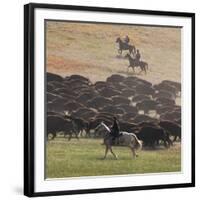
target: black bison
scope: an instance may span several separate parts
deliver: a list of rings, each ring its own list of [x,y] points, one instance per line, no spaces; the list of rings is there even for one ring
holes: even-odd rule
[[[130,100],[127,98],[119,96],[114,96],[113,98],[112,96],[113,105],[127,104],[128,106],[130,104]]]
[[[150,82],[143,79],[140,79],[136,77],[138,79],[136,79],[138,83],[140,83],[149,87],[152,87],[152,83],[150,83]]]
[[[123,84],[124,84],[129,88],[130,88],[134,89],[139,83],[135,80],[130,79],[126,78],[123,82]]]
[[[111,106],[112,102],[110,99],[100,96],[98,97],[96,97],[92,99],[87,102],[87,106],[90,107],[94,108],[99,109],[99,108],[109,104],[110,104]]]
[[[73,124],[74,128],[74,129],[76,132],[77,133],[82,135],[83,131],[86,131],[88,127],[88,122],[80,118],[76,118],[68,115],[63,116],[67,119],[71,120]]]
[[[121,82],[115,82],[111,83],[108,85],[116,90],[121,92],[122,90],[127,88],[127,86]]]
[[[156,90],[158,91],[163,90],[173,93],[173,95],[175,95],[176,97],[177,93],[177,89],[173,86],[166,83],[159,83],[161,84],[154,85],[155,90]]]
[[[180,140],[181,138],[181,126],[176,123],[169,121],[160,121],[159,125],[168,132],[170,132],[168,133],[172,136],[174,136],[174,140],[172,141],[176,141],[176,140],[178,136]]]
[[[174,107],[172,106],[158,104],[156,108],[157,115],[158,114],[163,114],[174,109]]]
[[[132,98],[132,102],[136,103],[144,100],[151,100],[151,97],[148,95],[144,95],[140,94],[142,95],[137,95]]]
[[[58,88],[57,90],[56,88],[56,91],[58,94],[63,93],[71,96],[75,96],[74,97],[78,95],[73,91],[65,88]]]
[[[126,78],[123,76],[118,74],[115,74],[111,75],[111,76],[107,78],[106,82],[121,82]]]
[[[63,134],[65,135],[69,135],[69,141],[72,137],[72,134],[75,133],[75,134],[78,139],[78,135],[75,130],[72,122],[64,119],[64,118],[60,116],[56,116],[55,115],[51,116],[47,116],[47,138],[49,138],[49,135],[52,134],[52,138],[53,140],[56,136],[56,133],[61,132],[65,133]]]
[[[86,121],[90,121],[89,120],[94,118],[96,115],[97,114],[96,111],[90,110],[92,111],[82,113],[77,117],[79,117]]]
[[[157,102],[160,104],[165,105],[165,106],[167,105],[171,106],[170,105],[172,106],[175,105],[175,101],[176,100],[172,99],[161,97],[162,98],[157,98],[156,101]]]
[[[137,109],[139,110],[143,110],[145,114],[146,113],[147,113],[151,110],[156,110],[156,106],[159,104],[155,101],[153,100],[144,100],[136,104]]]
[[[134,123],[148,122],[152,122],[156,123],[159,121],[157,119],[150,117],[146,115],[137,115],[134,119]]]
[[[159,91],[153,95],[153,97],[154,99],[159,98],[165,98],[175,100],[176,98],[176,96],[172,93],[169,91],[163,90],[161,90]]]
[[[178,92],[181,92],[181,83],[173,81],[165,80],[163,81],[162,82],[162,83],[170,85],[174,87],[175,87]]]
[[[47,72],[47,73],[46,77],[47,75],[47,79],[48,83],[50,81],[55,81],[62,82],[63,80],[64,79],[60,76],[52,73]]]
[[[49,84],[52,85],[54,89],[61,88],[65,87],[65,86],[64,82],[55,81],[46,82]]]
[[[123,131],[133,133],[134,132],[136,127],[137,127],[137,124],[123,121],[119,121],[120,132],[121,131]]]
[[[117,107],[113,105],[108,105],[106,106],[105,106],[98,111],[103,112],[107,112],[111,114],[123,114],[126,112],[123,110],[124,109],[118,106]]]
[[[102,111],[98,112],[96,116],[94,117],[97,118],[106,118],[108,120],[112,121],[114,116],[115,115],[109,112],[100,112]]]
[[[51,101],[51,102],[58,98],[62,98],[62,96],[52,93],[48,92],[46,93],[47,97],[46,95],[47,99],[47,102]]]
[[[130,89],[124,88],[123,90],[122,88],[121,95],[124,97],[128,97],[126,98],[130,97],[133,97],[135,94],[136,93],[134,89]]]
[[[168,120],[173,121],[181,118],[181,112],[177,111],[175,111],[171,110],[173,111],[169,111],[160,115],[160,119],[163,120]]]
[[[72,111],[85,107],[81,104],[76,102],[70,102],[65,104],[64,105],[64,110],[70,112],[71,114]]]
[[[90,99],[94,98],[95,94],[91,92],[86,92],[88,93],[82,93],[84,94],[81,93],[76,99],[76,101],[85,105],[86,105],[86,104]]]
[[[118,95],[120,95],[120,92],[110,87],[106,87],[104,88],[100,91],[99,92],[100,95],[104,97],[110,97]]]
[[[71,114],[72,117],[79,117],[84,114],[86,113],[93,112],[94,112],[94,111],[90,109],[85,107],[82,107],[78,109],[73,111]],[[96,114],[95,112],[94,116]]]
[[[49,83],[47,83],[47,87],[46,88],[47,92],[52,92],[55,88],[53,84]]]
[[[107,88],[107,83],[103,81],[97,81],[93,86],[95,89],[96,90],[98,91],[104,89],[106,86]]]
[[[158,144],[160,140],[161,141],[163,142],[165,147],[167,148],[168,147],[172,144],[168,134],[167,134],[163,128],[156,127],[150,126],[146,126],[142,127],[136,135],[137,135],[138,139],[143,141],[144,146],[148,146],[154,148],[156,144]]]
[[[131,112],[130,113],[126,113],[122,115],[121,119],[124,121],[129,121],[127,122],[132,121],[134,120],[134,119],[137,115],[137,113]]]
[[[138,113],[138,111],[137,107],[132,106],[130,105],[124,104],[120,104],[116,106],[119,108],[121,108],[127,113]]]
[[[80,81],[88,83],[90,83],[90,80],[87,78],[83,76],[75,74],[76,75],[71,75],[70,78],[69,76],[67,80],[70,81]]]
[[[139,84],[135,87],[136,93],[137,94],[152,95],[154,95],[155,91],[153,87],[142,84]]]

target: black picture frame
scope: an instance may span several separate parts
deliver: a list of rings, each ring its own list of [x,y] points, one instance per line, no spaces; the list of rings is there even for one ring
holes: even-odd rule
[[[175,12],[158,11],[127,9],[115,8],[95,7],[79,6],[67,5],[45,4],[41,4],[31,3],[24,6],[24,195],[31,197],[41,196],[60,195],[84,194],[87,193],[112,192],[126,191],[143,190],[155,189],[172,188],[195,187],[195,13]],[[192,142],[192,155],[191,164],[192,168],[191,177],[191,183],[187,183],[162,185],[149,185],[128,187],[106,188],[93,189],[75,190],[57,191],[35,192],[34,169],[34,150],[34,129],[35,131],[34,122],[35,117],[34,113],[35,105],[34,107],[35,90],[34,86],[35,80],[35,62],[34,58],[35,54],[34,36],[35,30],[34,24],[35,10],[36,8],[49,9],[66,10],[89,11],[99,12],[116,13],[139,14],[143,15],[166,16],[171,16],[186,17],[191,19],[192,23],[191,31],[192,37],[191,46],[192,64],[191,62],[192,70],[192,97],[191,95],[192,101],[192,128],[191,132]]]

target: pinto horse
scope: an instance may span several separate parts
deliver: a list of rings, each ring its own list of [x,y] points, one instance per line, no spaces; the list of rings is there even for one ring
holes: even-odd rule
[[[109,149],[111,153],[112,153],[116,160],[118,158],[114,152],[113,153],[112,146],[125,146],[130,148],[132,152],[133,156],[133,158],[137,157],[135,150],[138,150],[142,148],[142,144],[138,139],[136,135],[132,133],[124,132],[125,131],[120,132],[120,136],[117,138],[116,138],[114,142],[112,137],[110,134],[111,130],[110,129],[107,125],[102,122],[95,128],[95,131],[100,131],[98,130],[102,129],[105,131],[105,135],[103,144],[106,146],[105,153],[104,157],[102,158],[105,159],[106,157]]]

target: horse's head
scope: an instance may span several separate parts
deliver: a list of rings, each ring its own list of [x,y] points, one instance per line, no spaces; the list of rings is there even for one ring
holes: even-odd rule
[[[110,133],[110,129],[103,121],[93,130],[98,131],[104,130],[105,132],[105,130]]]
[[[97,125],[97,127],[93,130],[97,131],[101,128],[103,127],[103,122],[101,122],[101,123]]]
[[[128,53],[123,57],[125,58],[129,58],[130,56],[130,54]]]
[[[119,36],[116,40],[116,43],[120,42],[121,40]]]

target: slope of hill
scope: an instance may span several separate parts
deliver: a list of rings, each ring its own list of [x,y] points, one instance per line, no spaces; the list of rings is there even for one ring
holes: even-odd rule
[[[122,25],[78,23],[60,22],[49,21],[46,25],[47,30],[46,41],[47,71],[59,74],[63,76],[74,74],[80,74],[89,78],[94,82],[100,80],[104,80],[113,73],[117,73],[129,76],[130,75],[135,75],[154,83],[158,83],[165,79],[181,82],[181,29],[179,28],[160,27],[138,26]],[[147,75],[142,74],[140,75],[134,74],[131,69],[127,74],[128,60],[118,56],[118,44],[114,42],[118,36],[123,37],[127,34],[130,38],[130,43],[135,45],[137,49],[139,49],[141,53],[141,59],[148,62],[150,70],[148,71]],[[126,54],[123,51],[123,56]]]

